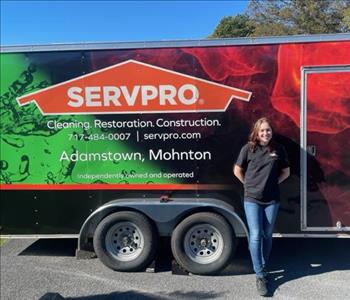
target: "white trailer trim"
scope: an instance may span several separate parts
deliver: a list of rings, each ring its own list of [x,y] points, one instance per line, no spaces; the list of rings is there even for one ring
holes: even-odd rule
[[[335,34],[302,35],[286,36],[256,37],[231,38],[223,39],[212,39],[190,40],[154,41],[132,42],[89,42],[53,44],[24,45],[2,46],[0,48],[0,53],[31,52],[57,51],[90,50],[102,50],[125,49],[167,48],[190,47],[209,47],[222,46],[245,45],[277,44],[294,43],[338,41],[348,41],[350,38],[350,33],[339,33]]]
[[[40,239],[38,238],[47,239],[72,239],[79,238],[79,235],[77,234],[34,234],[26,235],[22,234],[20,235],[0,235],[0,238],[5,239]]]
[[[307,146],[307,74],[323,73],[327,73],[350,72],[350,65],[329,65],[327,66],[303,66],[301,69],[301,97],[300,130],[300,171],[301,201],[300,209],[301,221],[301,231],[315,231],[319,232],[338,231],[336,232],[350,231],[350,227],[339,227],[335,226],[331,227],[313,227],[307,225],[307,155],[308,151]]]

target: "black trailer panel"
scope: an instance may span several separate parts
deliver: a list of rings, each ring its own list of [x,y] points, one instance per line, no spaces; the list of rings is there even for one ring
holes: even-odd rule
[[[232,168],[241,147],[245,144],[252,122],[262,116],[270,117],[275,125],[275,137],[287,150],[291,166],[291,177],[281,185],[282,195],[281,212],[277,221],[276,234],[347,233],[350,227],[350,191],[348,97],[350,39],[348,34],[249,39],[127,44],[93,44],[27,47],[3,47],[1,54],[1,187],[1,235],[34,234],[78,234],[83,224],[90,214],[106,203],[123,198],[158,197],[165,195],[175,199],[184,196],[189,199],[208,197],[230,203],[244,221],[242,210],[243,193],[241,185],[232,175]]]

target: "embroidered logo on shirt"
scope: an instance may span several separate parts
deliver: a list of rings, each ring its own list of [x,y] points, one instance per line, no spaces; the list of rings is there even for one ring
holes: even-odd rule
[[[278,156],[276,152],[273,152],[269,154],[271,155],[269,156],[274,157],[278,157]]]

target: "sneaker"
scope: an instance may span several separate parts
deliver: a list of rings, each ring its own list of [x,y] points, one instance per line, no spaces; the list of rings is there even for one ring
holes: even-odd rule
[[[260,278],[258,278],[256,279],[256,283],[257,291],[260,296],[267,296],[268,292],[267,285],[267,279],[264,277]]]

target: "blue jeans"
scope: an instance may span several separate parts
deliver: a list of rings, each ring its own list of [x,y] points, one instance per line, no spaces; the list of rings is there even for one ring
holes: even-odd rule
[[[274,224],[276,219],[279,207],[279,203],[268,204],[266,205],[254,203],[252,202],[244,201],[244,207],[249,229],[249,247],[253,264],[253,268],[258,278],[264,277],[265,275],[263,271],[268,261],[270,254],[272,246],[272,236]]]

